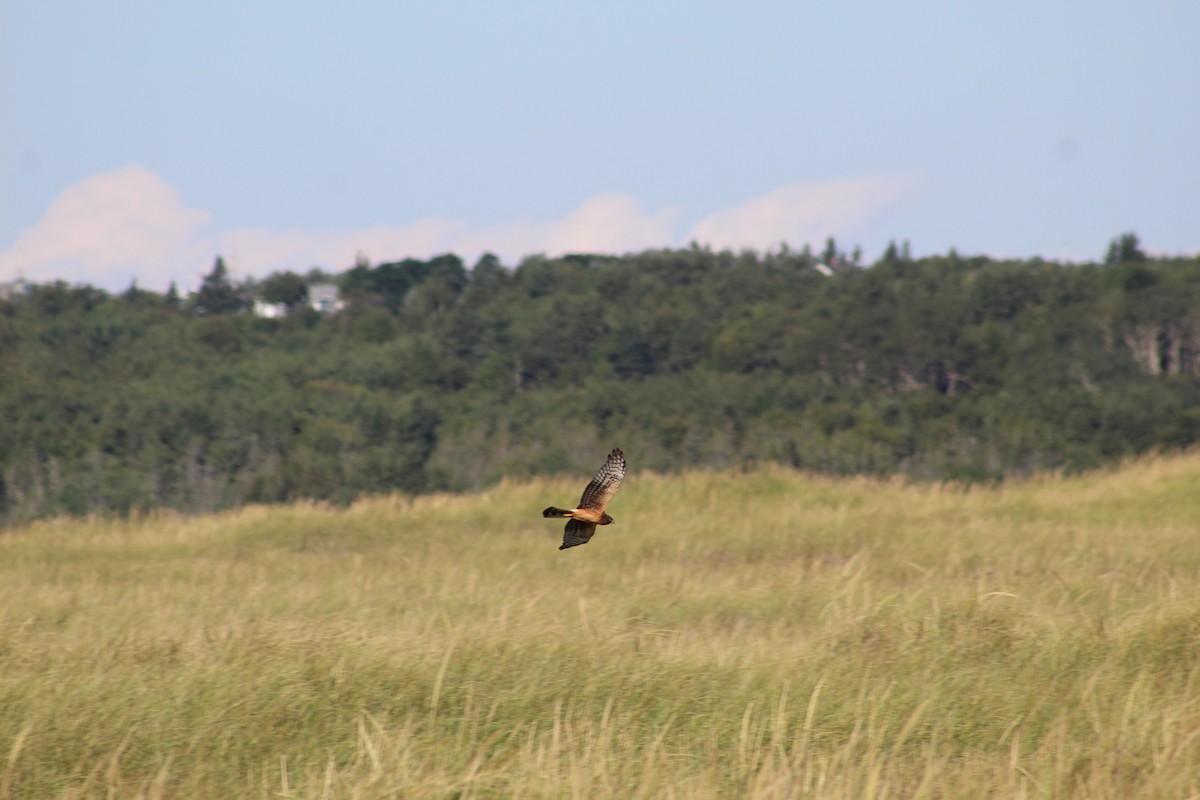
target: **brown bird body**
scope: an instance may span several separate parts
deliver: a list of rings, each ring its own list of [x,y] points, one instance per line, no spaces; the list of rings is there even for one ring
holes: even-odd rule
[[[596,526],[612,524],[615,519],[604,511],[608,503],[619,488],[625,476],[626,464],[623,453],[618,447],[610,453],[606,461],[586,487],[577,508],[565,509],[550,506],[543,511],[543,517],[569,517],[564,532],[563,543],[560,550],[587,543],[595,532]]]

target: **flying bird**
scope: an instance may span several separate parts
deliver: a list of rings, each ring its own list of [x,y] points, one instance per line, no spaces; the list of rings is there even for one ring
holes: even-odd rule
[[[623,452],[618,448],[612,451],[605,462],[584,490],[578,507],[571,509],[563,509],[551,506],[542,511],[544,517],[568,517],[560,550],[587,543],[593,535],[597,525],[607,525],[614,522],[614,518],[605,512],[605,508],[620,487],[626,473],[626,462]]]

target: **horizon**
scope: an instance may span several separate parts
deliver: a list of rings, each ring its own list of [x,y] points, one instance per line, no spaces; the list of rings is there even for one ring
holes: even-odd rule
[[[212,273],[218,260],[224,262],[231,285],[239,291],[252,290],[270,276],[288,273],[298,275],[309,287],[323,284],[336,285],[339,277],[358,266],[376,267],[386,264],[399,264],[411,260],[425,262],[446,257],[458,258],[469,275],[484,257],[494,257],[501,268],[515,272],[527,262],[540,259],[552,260],[579,257],[592,257],[616,259],[635,258],[646,253],[669,251],[689,251],[695,248],[711,253],[753,253],[757,259],[781,255],[801,257],[806,249],[814,262],[809,266],[828,278],[838,273],[831,271],[815,247],[806,242],[799,250],[786,245],[775,250],[750,248],[714,248],[694,242],[675,247],[654,247],[618,254],[594,252],[566,252],[551,257],[543,253],[530,253],[511,263],[491,252],[483,252],[472,262],[453,252],[434,253],[423,259],[410,256],[373,262],[359,255],[351,265],[338,269],[315,266],[305,269],[282,268],[258,275],[240,275],[229,267],[228,260],[218,252],[209,264],[198,272],[190,283],[173,279],[161,290],[140,285],[135,275],[124,287],[107,287],[84,282],[69,282],[57,277],[42,281],[31,280],[20,274],[0,280],[0,288],[11,288],[20,283],[30,287],[65,283],[71,288],[94,288],[115,296],[134,290],[166,295],[173,289],[183,298],[194,295],[207,276]],[[984,259],[991,263],[1023,263],[1036,261],[1042,264],[1066,267],[1077,267],[1105,264],[1103,257],[1078,260],[1045,258],[1036,254],[1023,257],[995,257],[980,253],[964,253],[952,247],[945,253],[913,254],[908,258],[913,262],[943,257],[965,259]],[[1149,261],[1194,258],[1200,258],[1200,253],[1157,253],[1141,248]],[[863,252],[859,261],[847,260],[855,269],[868,269],[883,261],[884,251],[872,258]],[[904,246],[908,240],[889,240],[888,245]],[[1126,232],[1110,239],[1110,246],[1122,236],[1137,232]],[[845,253],[847,247],[837,242],[839,252]],[[835,266],[840,263],[840,257],[831,261]]]

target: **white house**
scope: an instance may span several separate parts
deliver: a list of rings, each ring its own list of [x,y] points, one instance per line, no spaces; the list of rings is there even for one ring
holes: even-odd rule
[[[283,303],[272,303],[259,299],[254,299],[253,312],[256,316],[272,319],[285,317],[288,311],[287,305]]]
[[[307,304],[316,311],[320,313],[332,313],[340,310],[345,306],[345,302],[340,299],[338,289],[335,284],[325,283],[323,284],[313,284],[309,289]],[[289,307],[283,303],[272,303],[259,298],[254,300],[252,311],[255,315],[263,318],[274,319],[285,317],[289,312]]]
[[[0,283],[0,299],[5,300],[9,300],[18,295],[23,294],[29,291],[30,285],[22,278],[18,278],[12,281]]]
[[[323,313],[340,311],[346,305],[339,297],[339,291],[336,285],[328,283],[314,284],[309,287],[308,303],[314,310]]]

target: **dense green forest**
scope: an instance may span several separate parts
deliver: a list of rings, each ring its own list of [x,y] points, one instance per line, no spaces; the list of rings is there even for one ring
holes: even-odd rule
[[[825,473],[903,473],[917,478],[985,480],[1050,468],[1083,469],[1147,449],[1187,447],[1200,439],[1200,258],[1147,258],[1134,235],[1125,234],[1096,263],[1076,264],[947,255],[913,258],[907,245],[892,246],[872,265],[828,242],[825,251],[719,252],[699,247],[612,256],[529,257],[513,268],[488,255],[469,268],[454,255],[373,265],[361,261],[339,275],[278,273],[260,281],[234,282],[219,259],[196,292],[185,298],[131,288],[117,295],[61,283],[30,286],[0,302],[0,522],[61,513],[118,512],[164,506],[192,511],[305,497],[344,502],[363,492],[468,490],[500,479],[549,472],[591,473],[603,452],[620,444],[637,470],[740,466],[770,460]],[[311,286],[335,282],[346,306],[322,313],[305,304]],[[291,311],[276,320],[249,312],[254,298]]]

